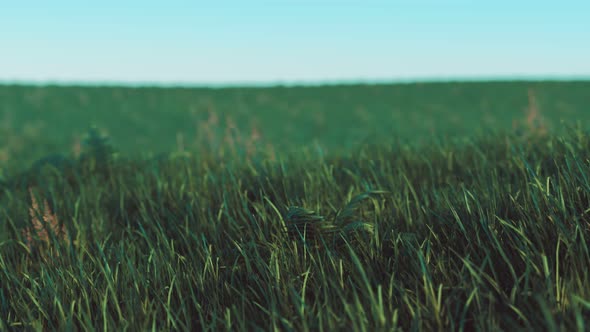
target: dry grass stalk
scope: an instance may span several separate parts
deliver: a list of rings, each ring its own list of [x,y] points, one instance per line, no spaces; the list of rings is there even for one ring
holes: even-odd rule
[[[546,124],[544,119],[541,114],[536,95],[533,89],[529,87],[528,92],[528,104],[524,111],[526,115],[522,125],[520,121],[513,121],[513,128],[518,132],[524,132],[524,135],[528,138],[537,138],[546,136],[548,132]]]
[[[236,121],[230,116],[226,116],[222,126],[219,116],[214,111],[209,111],[209,115],[207,120],[200,123],[198,126],[200,134],[198,138],[201,142],[203,146],[208,148],[216,157],[221,158],[228,156],[242,156],[249,159],[262,152],[272,160],[276,159],[274,148],[270,143],[263,145],[263,136],[260,128],[256,125],[251,126],[249,134],[245,134],[238,126]],[[264,145],[265,150],[261,149]]]
[[[28,227],[21,232],[25,238],[28,247],[31,251],[36,248],[35,243],[36,242],[42,246],[40,247],[50,247],[52,234],[59,242],[68,242],[69,238],[65,226],[60,224],[56,214],[51,211],[48,201],[44,200],[43,209],[39,204],[31,188],[29,188],[29,191],[31,199],[31,205],[29,209],[29,213],[31,220],[32,227]]]
[[[527,125],[530,131],[535,133],[538,136],[545,136],[547,133],[547,129],[546,124],[543,118],[540,113],[536,97],[533,89],[528,89],[528,95],[529,105],[527,109]]]
[[[537,121],[538,122],[540,118],[540,114],[536,97],[533,89],[529,88],[528,91],[528,106],[526,110],[527,115],[526,119],[527,125],[531,128],[532,128],[537,125]]]
[[[9,152],[7,148],[4,148],[0,149],[0,163],[4,163],[10,160],[9,153]]]
[[[253,126],[251,130],[251,134],[246,142],[246,147],[247,157],[249,158],[253,156],[255,154],[256,150],[257,144],[261,139],[261,134],[257,127]]]
[[[77,159],[78,158],[81,156],[82,152],[82,142],[81,138],[77,136],[76,138],[75,136],[73,143],[71,147],[73,156]]]

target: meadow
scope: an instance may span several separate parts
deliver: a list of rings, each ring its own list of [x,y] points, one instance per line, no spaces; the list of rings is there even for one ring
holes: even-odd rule
[[[298,87],[201,88],[20,86],[0,85],[0,330],[282,330],[286,331],[495,330],[587,330],[590,317],[590,134],[590,82],[496,82],[395,84]]]

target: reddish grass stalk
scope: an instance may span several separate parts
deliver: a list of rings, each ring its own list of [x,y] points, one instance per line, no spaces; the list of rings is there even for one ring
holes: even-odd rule
[[[547,128],[544,120],[541,114],[538,104],[535,92],[532,88],[528,88],[528,106],[524,109],[525,117],[522,121],[517,120],[513,120],[513,129],[519,131],[523,131],[525,136],[529,138],[540,137],[544,137],[547,133]]]
[[[41,208],[31,188],[29,188],[29,191],[31,199],[31,205],[29,209],[29,214],[31,219],[32,227],[28,227],[22,231],[23,236],[25,237],[28,248],[32,251],[35,247],[34,243],[37,239],[48,247],[51,245],[51,236],[50,232],[55,236],[57,240],[67,242],[69,238],[64,224],[60,224],[56,214],[51,211],[48,201],[44,200],[43,208]]]
[[[544,136],[547,132],[547,130],[539,109],[537,99],[534,91],[531,87],[528,90],[528,106],[526,110],[526,122],[529,132],[534,135],[539,136]]]

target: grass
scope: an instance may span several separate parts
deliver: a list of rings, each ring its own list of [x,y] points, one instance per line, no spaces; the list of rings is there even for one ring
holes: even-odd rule
[[[550,130],[561,129],[561,121],[580,121],[586,126],[590,121],[590,114],[587,110],[589,82],[482,82],[478,83],[431,83],[310,87],[234,88],[219,89],[197,88],[130,88],[108,87],[0,86],[0,180],[31,166],[35,161],[52,154],[77,155],[89,126],[93,124],[108,134],[122,154],[137,157],[149,152],[156,154],[174,151],[200,151],[204,145],[216,150],[230,147],[223,144],[227,131],[244,134],[244,144],[258,136],[254,144],[272,153],[284,155],[305,147],[320,147],[324,154],[345,154],[369,142],[375,142],[384,138],[409,143],[421,141],[424,145],[437,138],[483,135],[482,128],[507,131],[525,126],[525,110],[530,106],[529,91],[533,92],[540,112]]]
[[[0,329],[63,330],[351,330],[367,331],[380,330],[587,330],[590,317],[590,241],[590,134],[581,123],[559,130],[538,93],[524,91],[525,106],[518,110],[520,121],[511,130],[512,121],[506,117],[507,129],[468,135],[436,136],[420,144],[382,135],[378,144],[363,144],[339,153],[321,153],[319,148],[284,150],[278,142],[272,149],[261,139],[267,131],[252,136],[252,130],[227,126],[203,132],[203,140],[214,143],[198,149],[183,141],[183,149],[161,155],[140,157],[120,148],[97,129],[91,129],[75,154],[47,158],[6,176],[0,195]],[[208,113],[203,121],[228,124]]]

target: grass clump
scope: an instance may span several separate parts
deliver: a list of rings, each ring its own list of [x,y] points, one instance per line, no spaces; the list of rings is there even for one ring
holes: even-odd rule
[[[350,239],[351,236],[362,234],[367,235],[372,235],[374,227],[371,223],[361,220],[355,219],[355,213],[359,208],[360,203],[364,200],[388,193],[385,191],[372,190],[358,195],[354,197],[340,210],[338,210],[333,220],[328,220],[314,211],[297,206],[292,206],[288,208],[286,216],[287,228],[288,234],[293,238],[300,240],[304,243],[313,242],[315,246],[326,245],[326,240],[333,245],[338,241],[343,240]]]

